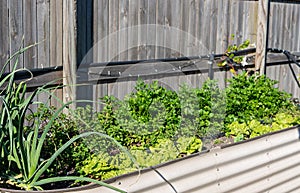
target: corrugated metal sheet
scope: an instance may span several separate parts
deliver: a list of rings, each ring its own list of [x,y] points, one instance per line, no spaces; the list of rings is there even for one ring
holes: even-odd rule
[[[230,146],[212,150],[208,152],[195,155],[161,165],[144,171],[139,175],[136,173],[129,175],[118,177],[112,184],[131,193],[135,192],[140,193],[142,192],[157,193],[163,192],[168,193],[178,192],[183,193],[198,192],[211,193],[232,192],[244,193],[265,192],[272,193],[295,192],[300,192],[300,146],[299,131],[300,127],[295,127],[241,143]],[[107,193],[112,191],[102,187],[98,187],[90,190],[87,192],[98,192]]]

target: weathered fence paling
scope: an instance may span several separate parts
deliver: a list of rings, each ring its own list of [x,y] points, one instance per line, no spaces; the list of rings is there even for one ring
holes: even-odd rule
[[[56,93],[66,101],[75,99],[77,94],[83,91],[72,86],[76,83],[76,73],[81,61],[90,48],[94,48],[85,60],[89,62],[101,62],[135,60],[189,56],[224,52],[229,44],[240,43],[246,39],[260,46],[259,42],[268,42],[263,39],[257,42],[260,28],[260,18],[265,18],[267,14],[261,16],[260,1],[230,0],[144,0],[137,1],[121,0],[81,0],[59,1],[37,0],[10,0],[0,2],[0,64],[4,64],[8,57],[22,45],[26,46],[40,41],[39,45],[22,55],[20,61],[20,67],[25,67],[29,69],[57,66],[64,66],[63,78],[65,84],[70,85],[64,91],[60,90]],[[300,1],[288,1],[276,0],[270,2],[270,10],[269,33],[268,37],[262,37],[269,41],[267,46],[293,51],[300,51],[300,39],[299,34],[300,22],[299,18],[300,8]],[[300,96],[298,86],[291,75],[288,64],[274,67],[268,67],[267,76],[280,81],[279,88],[293,93],[296,98]],[[103,95],[116,93],[120,96],[131,89],[133,82],[128,82],[129,87],[124,82],[94,85],[87,94],[92,99],[97,99]],[[203,74],[185,76],[185,75],[169,77],[172,82],[182,82],[187,81],[198,86],[207,76]],[[221,71],[214,75],[224,78],[231,77],[230,73]],[[300,74],[299,68],[293,65],[296,74]],[[235,34],[235,39],[231,40],[231,34]],[[160,77],[165,81],[167,77]],[[265,27],[262,34],[265,34]]]

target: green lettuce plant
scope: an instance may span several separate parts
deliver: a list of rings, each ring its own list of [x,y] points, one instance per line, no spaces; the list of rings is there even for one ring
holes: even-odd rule
[[[141,168],[145,168],[166,162],[171,160],[198,152],[200,152],[202,148],[202,141],[195,137],[181,137],[174,141],[170,139],[159,139],[157,144],[149,147],[141,146],[134,146],[129,150],[131,155],[133,156]],[[84,166],[80,168],[79,172],[83,175],[98,179],[106,179],[114,177],[135,170],[134,166],[131,160],[125,154],[121,152],[117,152],[114,154],[104,151],[97,153],[84,161]]]
[[[290,127],[300,124],[300,120],[299,111],[294,111],[284,110],[287,112],[280,112],[278,113],[267,122],[263,122],[256,120],[252,120],[245,123],[240,123],[237,121],[235,121],[228,125],[229,130],[228,130],[226,134],[227,136],[231,136],[233,137],[235,142],[236,142],[248,139],[266,134],[271,132],[276,131]]]

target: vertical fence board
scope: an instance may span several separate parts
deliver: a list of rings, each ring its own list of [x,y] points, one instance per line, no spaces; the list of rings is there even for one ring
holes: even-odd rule
[[[108,55],[109,51],[108,47],[109,41],[108,37],[109,31],[109,0],[94,0],[94,28],[93,26],[94,34],[94,48],[93,53],[94,61],[97,62],[105,62],[109,61]],[[108,85],[105,83],[101,84],[92,86],[94,87],[93,101],[98,101],[100,97],[104,96],[108,94]],[[103,108],[103,105],[99,104],[96,108]]]
[[[119,60],[124,61],[128,60],[128,21],[128,11],[129,9],[127,0],[120,0],[119,5],[119,20],[120,24],[119,25],[119,29],[120,33],[118,34],[119,36],[119,45],[118,50],[119,56]]]
[[[291,38],[291,23],[292,25],[291,18],[291,14],[290,5],[286,5],[284,8],[285,17],[284,18],[283,33],[281,37],[283,40],[282,45],[283,43],[283,49],[289,50],[291,49],[291,45],[289,42]],[[289,81],[293,78],[292,77],[291,71],[288,65],[282,65],[281,68],[281,89],[288,91],[290,88],[292,84],[293,83]]]
[[[181,17],[180,10],[181,12],[181,5],[180,0],[168,0],[168,9],[167,19],[171,28],[172,31],[167,35],[166,39],[168,46],[169,44],[171,49],[173,49],[169,51],[172,53],[168,54],[167,55],[167,56],[172,57],[179,57],[181,56],[180,49],[180,42],[177,40],[180,40],[180,35],[182,32],[180,31]]]
[[[50,18],[50,6],[48,1],[46,0],[37,0],[37,38],[39,42],[41,42],[37,47],[37,54],[38,52],[37,58],[38,68],[50,67],[50,21],[49,16]],[[49,95],[44,93],[40,93],[36,99],[42,102],[48,102],[49,98]]]
[[[109,61],[117,61],[119,60],[118,45],[119,47],[118,37],[117,32],[118,34],[119,26],[119,1],[117,0],[110,0],[109,3],[109,35],[108,33],[109,40],[108,38],[109,43],[108,50],[109,48],[108,58],[109,56]],[[113,83],[115,84],[107,84],[108,90],[113,90],[115,86],[117,86],[118,83]],[[118,90],[114,90],[117,91],[113,94],[116,96],[118,95]],[[108,94],[110,94],[110,91],[108,91]],[[136,18],[135,18],[136,20],[138,19]]]
[[[229,0],[224,0],[222,1],[217,1],[217,21],[218,25],[216,28],[217,34],[216,41],[217,39],[216,46],[216,53],[221,53],[225,51],[227,47],[228,43],[229,32],[228,31],[229,20],[227,16],[228,16],[229,6]]]
[[[277,17],[281,16],[279,22],[280,20],[280,24],[279,24],[282,30],[281,30],[276,33],[279,33],[279,38],[280,45],[279,43],[280,49],[285,49],[285,37],[286,33],[285,26],[286,19],[287,18],[283,17],[283,13],[286,13],[286,6],[283,7],[279,5],[279,7],[281,11],[282,12],[278,13]],[[284,86],[283,82],[286,78],[287,74],[287,71],[285,66],[280,65],[278,69],[277,67],[277,74],[276,72],[277,77],[276,80],[277,80],[283,84],[279,84],[279,87],[281,90],[284,89],[285,85]],[[277,32],[277,29],[276,30]]]
[[[32,45],[37,42],[36,29],[37,31],[37,17],[36,12],[37,14],[36,0],[25,0],[23,1],[24,7],[24,16],[23,20],[24,26],[24,45],[27,46]],[[31,48],[24,53],[24,65],[29,69],[37,68],[38,67],[37,62],[37,46]]]
[[[23,0],[23,10],[24,8],[23,16],[24,32],[23,30],[24,36],[24,47],[29,46],[35,44],[37,41],[37,37],[36,33],[37,27],[37,13],[36,0]],[[28,69],[33,69],[38,67],[37,60],[37,46],[34,46],[26,51],[24,54],[24,66]],[[33,112],[37,109],[37,105],[31,105],[31,107],[30,107]],[[27,97],[28,96],[32,93],[27,93]],[[38,100],[37,96],[34,100]]]
[[[209,54],[211,52],[210,47],[210,21],[211,23],[210,16],[210,1],[201,1],[200,7],[201,13],[201,28],[202,26],[201,34],[201,38],[203,45],[208,53],[206,54]]]
[[[197,11],[196,8],[196,4],[195,0],[191,0],[190,2],[189,0],[188,14],[188,20],[184,21],[188,24],[188,28],[187,33],[188,31],[189,35],[186,41],[187,41],[187,56],[189,56],[198,55],[197,51],[195,38],[196,34],[195,30],[196,20],[196,15]]]
[[[9,41],[9,25],[8,14],[9,16],[8,9],[8,1],[0,1],[0,26],[1,24],[0,31],[0,43],[1,41],[0,48],[0,70],[2,70],[2,68],[7,60],[10,54]],[[9,71],[9,66],[7,66],[6,71]]]
[[[138,51],[137,47],[138,41],[138,32],[134,26],[138,25],[138,1],[129,1],[129,5],[128,24],[128,28],[129,26],[128,33],[128,59],[131,60],[136,60],[138,56]]]
[[[50,25],[49,20],[49,5],[46,0],[38,0],[37,3],[37,38],[39,42],[41,42],[38,46],[38,66],[39,68],[48,67],[50,66],[49,47],[50,38],[49,33],[49,29]]]
[[[189,15],[188,14],[188,10],[189,6],[188,5],[190,1],[190,0],[186,1],[181,1],[181,9],[179,15],[180,13],[180,19],[181,17],[180,24],[180,30],[182,30],[182,33],[180,33],[179,43],[180,48],[180,52],[181,56],[188,56],[187,53],[187,39],[188,23],[188,19]]]
[[[282,14],[282,10],[279,9],[283,8],[279,6],[281,5],[277,3],[273,3],[272,5],[271,3],[270,16],[269,37],[269,47],[279,48],[279,45],[281,45],[281,40],[280,33],[276,30],[281,26],[280,22],[282,19],[282,17],[278,19],[277,17]],[[280,67],[278,66],[274,67],[271,67],[267,68],[267,75],[272,79],[279,80],[279,72],[278,74]]]
[[[297,6],[293,6],[293,12],[292,23],[291,25],[293,29],[292,32],[292,40],[294,40],[294,42],[299,42],[300,38],[298,34],[299,34],[299,28],[296,26],[300,26],[300,19],[299,21],[300,14],[298,10],[300,9],[300,5],[298,4]],[[299,77],[298,79],[298,83],[297,81],[291,81],[292,85],[290,90],[294,95],[294,97],[300,98],[300,90],[299,85],[300,83],[300,67],[296,66],[295,64],[292,65],[296,75]],[[299,51],[300,43],[293,43],[291,49],[293,51]]]
[[[63,5],[62,1],[50,1],[50,66],[62,66],[63,50],[63,44],[62,46],[63,38]]]
[[[141,0],[139,1],[138,17],[138,59],[146,59],[147,57],[147,27],[145,27],[147,24],[148,6],[148,1],[146,0]]]
[[[218,25],[217,20],[217,5],[216,1],[212,0],[214,1],[210,1],[210,7],[207,20],[209,20],[210,21],[209,26],[210,31],[209,38],[209,53],[216,53],[216,43],[217,31],[216,29]]]
[[[246,37],[243,36],[247,30],[247,28],[242,28],[244,27],[243,24],[244,24],[246,20],[244,20],[245,12],[244,7],[245,9],[245,3],[241,2],[242,1],[237,1],[237,11],[236,9],[237,17],[235,18],[236,30],[237,30],[235,36],[236,36],[236,40],[237,44],[241,44],[242,42]]]
[[[257,42],[256,53],[255,62],[255,66],[256,70],[260,70],[260,74],[264,74],[265,72],[265,65],[266,53],[267,41],[267,30],[268,32],[267,26],[268,28],[267,21],[269,16],[268,13],[269,15],[268,9],[269,11],[269,0],[259,0],[258,3],[258,15]]]
[[[165,24],[166,12],[166,3],[168,3],[164,0],[157,0],[156,9],[156,26],[157,24],[156,33],[156,47],[155,58],[164,58],[165,56],[165,48],[164,46],[166,42],[165,35],[164,27],[161,27]]]
[[[206,36],[205,35],[204,31],[205,27],[203,21],[204,21],[203,17],[204,19],[204,5],[202,0],[199,0],[198,3],[197,8],[198,6],[198,15],[199,19],[198,17],[197,33],[197,37],[199,42],[201,46],[202,47],[204,47],[200,50],[202,50],[201,55],[204,51],[206,55],[208,52],[207,45],[206,47],[204,40],[206,39],[202,37]]]
[[[76,82],[76,44],[75,46],[76,39],[75,34],[76,24],[76,20],[75,13],[76,7],[75,0],[70,0],[68,1],[63,1],[63,27],[64,25],[63,32],[63,75],[64,79],[63,80],[64,85],[68,85],[63,88],[63,101],[65,102],[69,102],[75,100],[76,88],[74,85]],[[72,108],[75,107],[71,105]]]
[[[115,61],[119,60],[118,51],[118,45],[119,47],[118,40],[118,36],[115,34],[118,32],[119,28],[119,1],[117,0],[110,0],[109,3],[109,44],[109,48],[108,46],[109,51],[108,55],[109,59],[109,61]]]
[[[156,40],[156,36],[154,24],[156,23],[156,0],[148,0],[148,9],[147,24],[151,24],[148,26],[147,27],[147,59],[154,59],[155,57],[156,49],[155,44]]]
[[[108,46],[108,39],[105,38],[108,36],[109,22],[108,23],[109,14],[109,0],[94,0],[94,44],[96,48],[95,50],[94,57],[95,62],[107,62],[108,60],[108,55],[109,51]]]
[[[63,64],[63,44],[62,46],[63,38],[63,2],[61,1],[49,1],[50,5],[50,34],[49,33],[50,39],[50,66],[62,66]],[[63,96],[62,89],[57,89],[53,91],[56,96],[61,100]],[[51,101],[51,105],[55,106],[59,108],[62,104],[56,99],[52,98]]]
[[[22,43],[23,31],[23,6],[23,2],[18,0],[10,0],[12,1],[8,1],[9,5],[9,30],[10,50],[10,54],[12,54],[19,50],[22,46],[23,42]],[[19,61],[17,67],[18,68],[22,68],[24,67],[23,62],[23,55],[20,55],[19,57]],[[14,60],[11,64],[11,68],[13,64],[14,66]],[[12,68],[9,69],[12,70]]]

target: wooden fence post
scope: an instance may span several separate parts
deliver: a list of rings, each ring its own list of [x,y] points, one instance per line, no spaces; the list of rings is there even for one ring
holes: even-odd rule
[[[257,37],[257,43],[256,52],[255,63],[255,67],[257,71],[259,70],[261,75],[265,73],[266,54],[267,42],[268,29],[269,9],[270,4],[269,0],[259,0],[258,3],[258,18]]]
[[[63,89],[63,102],[68,102],[72,101],[76,99],[76,71],[77,67],[76,60],[76,0],[69,0],[67,1],[63,1],[63,83],[65,86]],[[69,106],[74,109],[75,105],[75,103]]]

